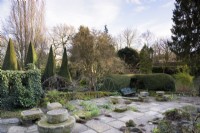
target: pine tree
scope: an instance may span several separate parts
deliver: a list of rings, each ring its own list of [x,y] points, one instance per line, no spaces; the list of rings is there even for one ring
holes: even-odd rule
[[[67,81],[71,81],[71,78],[68,66],[68,60],[66,48],[64,48],[63,57],[62,58],[62,62],[60,70],[58,74],[63,77],[66,78]]]
[[[3,64],[2,69],[3,70],[18,70],[17,60],[15,51],[14,47],[13,42],[10,38],[9,41],[6,53]]]
[[[26,68],[28,64],[31,63],[35,65],[36,65],[37,61],[37,56],[36,52],[32,43],[30,42],[27,55],[25,63]]]
[[[140,52],[140,60],[139,65],[140,63],[140,67],[139,67],[141,72],[146,74],[151,73],[152,73],[152,56],[151,58],[153,51],[152,53],[152,49],[147,47],[148,46],[144,45]]]
[[[50,49],[48,59],[45,70],[43,76],[43,80],[48,79],[50,77],[55,75],[55,68],[56,68],[54,55],[53,54],[53,49],[51,45]]]
[[[169,44],[170,49],[177,55],[178,59],[180,59],[186,63],[190,66],[196,66],[200,64],[200,43],[199,45],[200,39],[200,2],[197,0],[176,0],[175,4],[175,8],[173,11],[173,17],[172,19],[174,23],[172,30],[171,28],[172,34],[172,40]]]

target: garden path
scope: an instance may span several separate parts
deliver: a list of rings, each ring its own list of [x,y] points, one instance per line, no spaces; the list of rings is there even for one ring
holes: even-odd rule
[[[162,113],[168,110],[182,107],[186,105],[194,105],[200,107],[200,98],[198,97],[182,97],[178,100],[167,102],[158,102],[156,101],[152,98],[150,98],[150,102],[146,103],[140,102],[133,102],[127,106],[132,106],[137,108],[139,112],[134,112],[129,110],[125,112],[121,113],[112,112],[108,113],[113,117],[107,117],[104,115],[99,116],[95,119],[89,120],[86,124],[82,124],[76,123],[75,127],[74,128],[73,133],[122,133],[119,129],[120,127],[125,126],[125,122],[131,119],[138,125],[142,128],[144,133],[151,133],[151,130],[157,126],[148,121],[150,121],[155,118],[161,118],[163,117]],[[14,126],[9,127],[8,133],[38,133],[36,124],[32,126],[28,127]],[[98,98],[100,99],[95,99],[91,101],[94,102],[99,105],[104,103],[110,99],[107,98]],[[0,126],[0,133],[6,133],[6,128],[8,128],[8,127],[4,127]],[[4,121],[0,119],[0,124]],[[75,103],[77,102],[73,101],[71,101]]]

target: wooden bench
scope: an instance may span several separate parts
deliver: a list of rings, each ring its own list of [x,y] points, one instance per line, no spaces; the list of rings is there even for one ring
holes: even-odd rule
[[[135,95],[136,91],[136,89],[134,88],[122,88],[120,91],[120,92],[122,95],[123,96],[130,96]]]

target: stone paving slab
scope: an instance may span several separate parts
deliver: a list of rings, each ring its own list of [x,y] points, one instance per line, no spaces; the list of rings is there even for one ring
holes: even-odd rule
[[[83,132],[78,132],[81,133],[97,133],[97,132],[91,129],[87,130]]]
[[[78,133],[83,132],[88,130],[88,127],[83,124],[77,123],[76,123],[72,132],[73,133]]]
[[[28,130],[24,127],[18,126],[13,126],[8,129],[8,133],[25,133],[26,130]]]
[[[104,132],[102,133],[124,133],[116,129],[113,128]]]
[[[110,115],[114,118],[120,118],[126,115],[124,113],[120,113],[112,112],[108,114]]]
[[[25,133],[39,133],[38,130],[38,129],[37,125],[33,125],[33,126],[28,127]]]
[[[119,129],[123,126],[125,126],[125,123],[120,121],[111,121],[113,122],[109,122],[108,124],[113,127]]]
[[[112,122],[110,121],[114,121],[117,120],[111,117],[101,116],[97,117],[99,118],[99,120],[105,123]]]
[[[145,111],[144,116],[154,116],[160,114],[158,112],[154,111],[149,111],[147,112],[146,113]]]
[[[110,129],[112,128],[108,125],[104,123],[97,120],[91,120],[87,122],[86,125],[90,128],[100,133],[101,133]]]

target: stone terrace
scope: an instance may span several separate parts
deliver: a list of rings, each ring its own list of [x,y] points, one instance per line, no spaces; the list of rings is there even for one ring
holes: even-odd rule
[[[192,105],[199,106],[200,104],[200,98],[198,97],[183,97],[178,100],[169,102],[159,102],[155,101],[152,97],[150,100],[151,101],[147,103],[137,102],[133,102],[127,106],[132,106],[137,108],[139,112],[128,111],[121,113],[112,112],[108,113],[113,117],[107,117],[103,115],[99,116],[95,119],[90,120],[85,124],[76,123],[75,127],[74,128],[73,133],[123,133],[118,129],[122,126],[125,126],[125,122],[131,119],[138,125],[141,125],[141,130],[142,128],[144,133],[150,133],[153,128],[157,126],[147,121],[151,121],[154,118],[161,118],[163,117],[162,113],[168,110],[182,107],[186,105]],[[35,125],[28,127],[22,127],[17,125],[13,125],[10,127],[6,127],[6,121],[8,124],[9,120],[1,120],[0,118],[0,133],[6,133],[8,128],[8,133],[38,133],[37,128],[37,126]],[[91,100],[97,104],[102,104],[109,100],[107,99],[109,98],[102,98],[98,99]],[[9,122],[13,121],[11,118]],[[5,123],[5,126],[3,126],[3,123]]]

